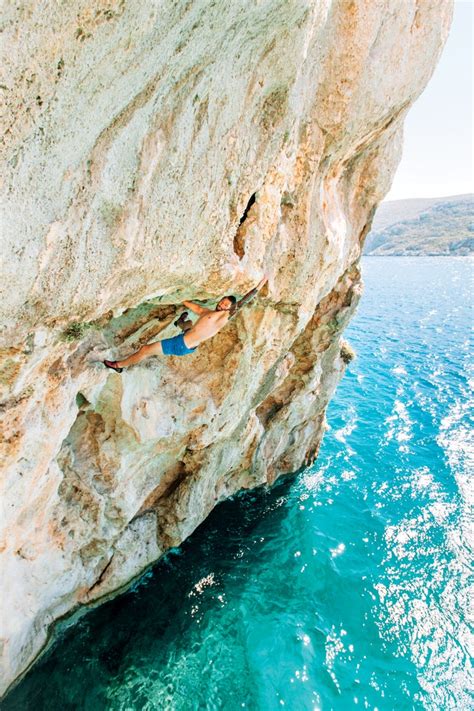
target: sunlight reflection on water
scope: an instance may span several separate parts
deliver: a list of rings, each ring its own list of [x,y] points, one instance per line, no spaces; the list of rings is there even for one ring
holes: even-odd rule
[[[82,618],[6,700],[4,710],[85,709],[197,711],[203,709],[270,711],[277,709],[335,709],[463,711],[473,707],[471,659],[474,646],[469,620],[473,488],[469,478],[474,468],[472,373],[469,360],[470,290],[471,265],[467,259],[373,258],[364,260],[365,296],[347,335],[358,352],[328,411],[330,427],[315,465],[271,490],[247,493],[217,507],[206,522],[180,549],[173,551],[126,594]]]

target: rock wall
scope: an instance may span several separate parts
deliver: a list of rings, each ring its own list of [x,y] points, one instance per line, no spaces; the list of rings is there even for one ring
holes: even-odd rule
[[[29,666],[43,647],[54,619],[119,589],[164,552],[187,537],[219,501],[241,488],[268,482],[315,459],[324,428],[324,411],[349,356],[340,337],[360,294],[359,256],[376,207],[387,191],[400,156],[403,117],[428,81],[447,35],[452,11],[450,0],[210,0],[146,2],[118,0],[36,1],[4,4],[2,57],[5,128],[1,365],[3,441],[3,690]],[[222,293],[244,294],[266,271],[269,287],[214,338],[186,358],[154,358],[119,375],[94,362],[99,358],[124,356],[143,343],[175,334],[172,323],[184,298],[213,304]]]

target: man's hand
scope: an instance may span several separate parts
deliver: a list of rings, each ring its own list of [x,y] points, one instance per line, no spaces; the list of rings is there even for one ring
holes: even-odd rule
[[[263,286],[268,280],[266,273],[261,281],[239,301],[235,305],[233,309],[231,310],[231,314],[230,318],[234,316],[237,311],[239,310],[254,297]]]

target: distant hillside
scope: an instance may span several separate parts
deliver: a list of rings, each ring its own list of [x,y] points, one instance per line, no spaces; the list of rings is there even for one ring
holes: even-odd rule
[[[472,193],[442,198],[432,198],[389,201],[381,204],[376,213],[371,230],[366,239],[363,254],[373,256],[449,256],[474,254],[474,202]]]

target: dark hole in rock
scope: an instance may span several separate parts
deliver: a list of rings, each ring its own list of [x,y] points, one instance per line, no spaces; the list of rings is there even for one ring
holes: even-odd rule
[[[234,251],[240,259],[245,255],[245,249],[244,240],[240,230],[241,227],[248,215],[249,211],[254,204],[256,200],[256,193],[253,193],[250,198],[239,222],[239,226],[237,230],[236,234],[234,238]]]
[[[247,217],[249,211],[252,206],[255,202],[256,198],[256,193],[253,193],[250,198],[242,216],[239,222],[239,227],[241,226]]]

